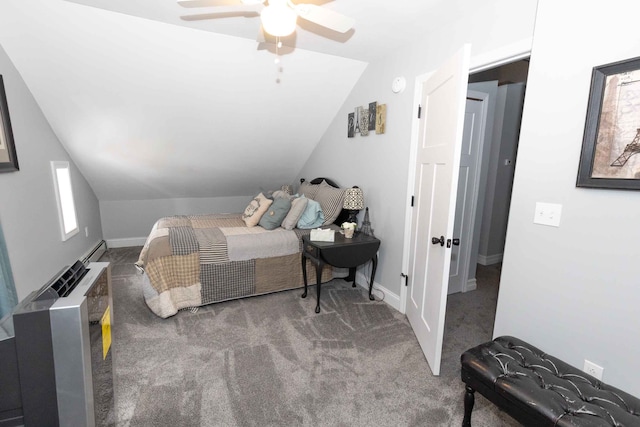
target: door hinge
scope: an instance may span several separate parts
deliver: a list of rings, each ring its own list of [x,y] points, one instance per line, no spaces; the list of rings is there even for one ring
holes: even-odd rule
[[[413,207],[414,205],[414,196],[411,196],[411,201],[410,206]]]
[[[419,103],[418,112],[418,117],[420,120],[421,116],[421,106]]]
[[[409,276],[403,273],[401,273],[401,278],[402,276],[405,280],[405,286],[408,286],[408,280]]]

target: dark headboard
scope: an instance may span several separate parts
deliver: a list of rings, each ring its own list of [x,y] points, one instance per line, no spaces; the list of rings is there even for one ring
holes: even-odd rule
[[[327,182],[327,184],[328,184],[335,188],[340,188],[340,186],[335,183],[335,182],[328,178],[320,177],[310,180],[310,184],[316,185],[320,184],[323,180]],[[301,178],[299,183],[301,183],[305,182],[305,178]]]

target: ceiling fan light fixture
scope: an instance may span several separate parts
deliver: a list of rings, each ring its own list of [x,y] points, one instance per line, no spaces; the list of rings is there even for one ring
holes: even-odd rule
[[[269,5],[262,10],[261,15],[261,21],[265,32],[277,37],[284,37],[293,33],[296,27],[296,23],[297,15],[294,10],[287,6],[286,3],[282,3],[271,1]]]

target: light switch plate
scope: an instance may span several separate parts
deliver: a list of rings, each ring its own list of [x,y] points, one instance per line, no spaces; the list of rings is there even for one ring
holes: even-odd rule
[[[537,202],[535,210],[534,218],[533,222],[537,224],[559,227],[560,223],[561,213],[562,209],[562,205],[556,204]]]

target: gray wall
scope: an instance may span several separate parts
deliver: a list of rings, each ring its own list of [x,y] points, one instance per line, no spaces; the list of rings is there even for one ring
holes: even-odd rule
[[[148,200],[100,201],[100,212],[102,220],[102,228],[105,239],[110,247],[143,245],[146,238],[155,222],[163,216],[242,212],[254,195],[249,196],[205,198],[158,199]]]
[[[536,1],[521,2],[518,8],[514,8],[509,2],[498,0],[489,3],[475,4],[458,0],[459,8],[467,12],[454,21],[439,19],[425,27],[425,39],[398,50],[396,54],[370,64],[340,110],[308,161],[302,169],[300,175],[307,178],[326,176],[334,179],[342,186],[359,185],[364,191],[365,203],[370,209],[370,217],[375,234],[382,239],[376,282],[396,296],[400,295],[405,226],[405,212],[409,205],[407,190],[410,149],[414,104],[415,77],[435,69],[467,42],[472,42],[472,57],[499,49],[512,43],[532,37]],[[347,138],[347,115],[357,107],[374,101],[387,105],[387,126],[385,134]],[[395,94],[391,92],[391,83],[396,76],[406,76],[407,88],[403,93]],[[447,2],[446,8],[455,7],[454,2]],[[492,31],[483,31],[490,26]]]
[[[494,335],[513,334],[580,368],[585,358],[604,367],[604,381],[640,397],[638,327],[640,323],[640,265],[638,259],[640,236],[640,191],[631,191],[576,188],[575,184],[582,142],[591,77],[593,67],[639,56],[640,46],[637,31],[637,18],[640,14],[640,3],[618,0],[602,3],[582,3],[578,14],[573,1],[540,0],[526,94],[495,326]],[[535,203],[539,201],[562,204],[560,228],[532,224]]]
[[[0,216],[19,300],[42,286],[53,275],[82,256],[102,238],[98,201],[88,184],[73,163],[55,135],[23,80],[4,51],[0,46],[0,73],[3,77],[20,171],[0,174]],[[50,164],[52,160],[69,161],[80,232],[65,242],[61,241],[58,219],[58,214]],[[85,236],[84,228],[89,228],[89,237]]]

